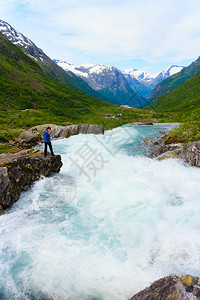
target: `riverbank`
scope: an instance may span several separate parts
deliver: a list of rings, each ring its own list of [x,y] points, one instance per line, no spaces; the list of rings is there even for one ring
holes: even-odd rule
[[[174,160],[165,160],[160,162],[146,157],[149,152],[149,147],[144,142],[144,138],[160,136],[159,131],[167,131],[169,127],[154,125],[152,126],[127,126],[123,132],[123,127],[108,132],[104,135],[95,136],[81,134],[68,138],[58,138],[53,141],[54,151],[62,155],[63,166],[60,173],[37,182],[26,192],[21,194],[20,200],[0,219],[1,228],[0,237],[1,241],[0,250],[2,254],[0,273],[0,290],[5,299],[15,295],[16,299],[34,298],[39,299],[51,298],[64,299],[66,295],[72,299],[86,299],[90,298],[113,299],[129,299],[151,283],[169,274],[190,274],[199,276],[199,244],[196,238],[199,234],[199,186],[200,174],[199,169],[191,168]],[[84,166],[82,173],[72,162],[71,158],[82,166],[83,160],[76,154],[83,150],[86,143],[95,153]],[[108,139],[116,133],[124,145],[119,149],[115,139]],[[99,152],[103,160],[93,160]],[[127,138],[123,139],[126,132]],[[144,147],[145,151],[141,152]]]
[[[12,206],[18,199],[22,191],[26,190],[36,181],[42,176],[50,176],[54,173],[59,173],[62,166],[61,155],[49,156],[45,159],[42,152],[32,149],[31,147],[35,146],[42,142],[43,138],[43,133],[47,126],[51,126],[52,130],[50,135],[54,138],[65,138],[73,135],[82,134],[104,134],[104,129],[102,125],[84,124],[80,124],[68,126],[58,126],[54,124],[46,124],[40,125],[31,128],[27,131],[21,133],[19,137],[9,143],[9,146],[15,151],[0,154],[0,215],[4,214],[4,210]]]
[[[0,155],[0,215],[4,214],[5,209],[9,208],[17,201],[19,197],[22,192],[27,190],[34,182],[38,180],[43,176],[48,177],[55,173],[59,173],[62,166],[61,157],[60,155],[50,156],[44,157],[41,152],[36,152],[29,150],[23,150],[14,154],[8,153]]]
[[[146,140],[147,143],[153,143],[155,147],[154,151],[150,154],[149,158],[154,158],[158,160],[171,159],[177,159],[181,160],[185,162],[190,166],[200,167],[200,141],[189,143],[179,143],[174,139],[173,138],[173,143],[169,143],[169,137],[167,134],[159,138]]]
[[[10,207],[18,198],[21,192],[31,186],[32,183],[42,175],[48,174],[47,177],[54,172],[59,172],[62,165],[60,156],[57,160],[48,158],[49,162],[46,161],[42,163],[43,159],[42,153],[35,152],[31,147],[33,147],[41,143],[43,138],[43,132],[49,124],[43,124],[31,128],[27,131],[21,133],[16,139],[9,142],[9,147],[13,150],[10,152],[4,153],[0,155],[0,165],[1,189],[5,195],[2,194],[2,200],[0,203],[0,213],[2,214],[4,209]],[[154,149],[149,157],[161,160],[172,158],[179,159],[187,163],[188,165],[193,166],[200,167],[200,142],[188,143],[175,143],[176,139],[172,137],[171,133],[163,135],[161,138],[150,139],[152,138],[146,138],[144,142],[153,144]],[[79,124],[67,126],[59,126],[54,124],[50,124],[52,130],[50,135],[54,138],[66,138],[73,135],[84,134],[104,134],[104,129],[102,125],[86,124]],[[16,187],[14,184],[12,192],[9,191],[11,185],[7,185],[10,180],[10,175],[13,171],[12,167],[14,161],[17,161],[18,165],[17,171],[15,175],[14,181],[19,182]],[[138,122],[129,124],[130,125],[145,126],[154,126],[154,123],[150,122]],[[31,181],[29,178],[27,184],[22,177],[26,177],[26,173],[29,168],[29,175],[32,169]],[[21,172],[22,184],[17,176],[20,171]],[[25,174],[22,170],[18,170],[25,167],[26,171]],[[27,164],[35,166],[30,168],[26,166]],[[60,167],[58,168],[58,159],[60,162]],[[178,131],[173,129],[172,133]],[[18,192],[14,193],[15,188]],[[4,169],[9,167],[9,169]]]

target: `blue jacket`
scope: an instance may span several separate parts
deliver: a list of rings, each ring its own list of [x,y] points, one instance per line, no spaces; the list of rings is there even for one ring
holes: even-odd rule
[[[44,142],[50,142],[51,141],[50,136],[50,134],[46,131],[44,131]]]

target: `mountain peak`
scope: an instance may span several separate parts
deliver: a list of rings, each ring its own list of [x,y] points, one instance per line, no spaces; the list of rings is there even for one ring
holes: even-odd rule
[[[1,32],[14,44],[24,51],[28,56],[37,61],[43,61],[45,55],[43,51],[36,46],[30,39],[26,37],[11,26],[11,25],[6,22],[2,20],[0,20],[0,32]]]
[[[199,56],[196,61],[196,62],[200,62],[200,56]]]
[[[172,75],[181,71],[184,68],[181,66],[175,65],[171,65],[167,67],[167,68],[160,72],[156,74],[152,75],[144,71],[138,70],[134,68],[127,69],[124,71],[123,72],[126,78],[129,77],[135,78],[136,79],[141,83],[147,86],[152,89],[163,80]]]
[[[168,66],[164,71],[161,71],[165,73],[166,73],[167,77],[173,75],[179,72],[183,69],[183,66],[173,65]],[[163,79],[167,78],[164,76],[165,78]],[[158,73],[159,74],[162,72]]]
[[[0,31],[9,38],[10,41],[14,44],[24,46],[29,45],[33,45],[33,42],[29,39],[26,37],[21,33],[14,29],[11,25],[6,22],[2,20],[0,20]]]
[[[146,100],[141,95],[137,95],[133,89],[130,86],[123,73],[117,68],[113,66],[107,66],[100,64],[82,64],[78,66],[71,64],[65,61],[61,61],[55,60],[56,63],[66,71],[70,71],[81,77],[94,89],[103,95],[107,98],[109,102],[116,104],[122,105],[127,104],[134,107],[138,107]]]

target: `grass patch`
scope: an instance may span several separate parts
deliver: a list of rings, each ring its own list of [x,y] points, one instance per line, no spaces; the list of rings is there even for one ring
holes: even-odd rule
[[[7,128],[6,130],[4,129],[5,130],[0,130],[0,142],[9,142],[7,141],[12,140],[18,137],[22,132],[22,130],[11,130]]]
[[[167,143],[171,143],[175,142],[176,143],[188,143],[198,141],[200,140],[200,122],[198,121],[194,122],[190,122],[181,124],[179,127],[177,127],[173,128],[172,130],[168,132],[167,137]]]

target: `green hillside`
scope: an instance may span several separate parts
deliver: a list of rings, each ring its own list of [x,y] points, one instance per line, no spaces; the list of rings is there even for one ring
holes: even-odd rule
[[[83,115],[91,114],[102,107],[111,107],[111,104],[105,102],[76,91],[58,83],[44,74],[40,66],[25,54],[17,47],[7,40],[7,38],[0,34],[0,82],[1,86],[0,93],[0,107],[1,111],[16,110],[24,110],[31,109],[48,111],[48,115],[61,116],[65,115],[66,119],[70,121],[81,121]]]
[[[66,86],[87,94],[98,99],[105,100],[102,95],[101,95],[90,87],[83,79],[77,76],[71,72],[66,72],[61,68],[51,59],[39,48],[29,39],[22,34],[16,31],[11,25],[4,21],[0,19],[1,25],[0,31],[6,36],[9,41],[13,43],[23,51],[27,55],[37,62],[40,66],[45,74],[56,81]]]
[[[183,84],[177,88],[165,95],[159,98],[154,104],[154,108],[159,110],[166,111],[182,112],[190,110],[197,110],[200,106],[200,71],[193,76],[193,77],[188,80]]]
[[[60,67],[52,60],[41,50],[43,61],[39,60],[38,58],[37,62],[40,66],[46,75],[53,79],[57,82],[62,84],[68,87],[76,90],[86,94],[93,97],[97,98],[101,100],[107,100],[106,97],[105,97],[90,87],[86,81],[85,81],[80,77],[69,71],[67,72],[65,71]],[[25,54],[29,54],[30,53],[30,47],[33,52],[33,47],[27,46],[26,48],[22,47],[21,48]],[[39,51],[37,47],[35,46],[36,50],[34,51],[37,53],[36,51]]]
[[[184,83],[190,78],[195,75],[199,70],[200,72],[200,57],[190,65],[187,67],[183,68],[180,72],[173,75],[164,80],[159,84],[155,87],[150,97],[148,98],[147,105],[150,105],[156,102],[158,98],[168,93],[178,87]]]
[[[147,111],[136,109],[128,109],[94,98],[58,83],[46,75],[38,64],[17,47],[8,40],[4,35],[0,34],[0,125],[0,142],[10,139],[16,136],[23,130],[39,124],[52,123],[63,125],[79,123],[85,123],[102,124],[106,129],[116,127],[124,124],[151,118],[153,116]]]

